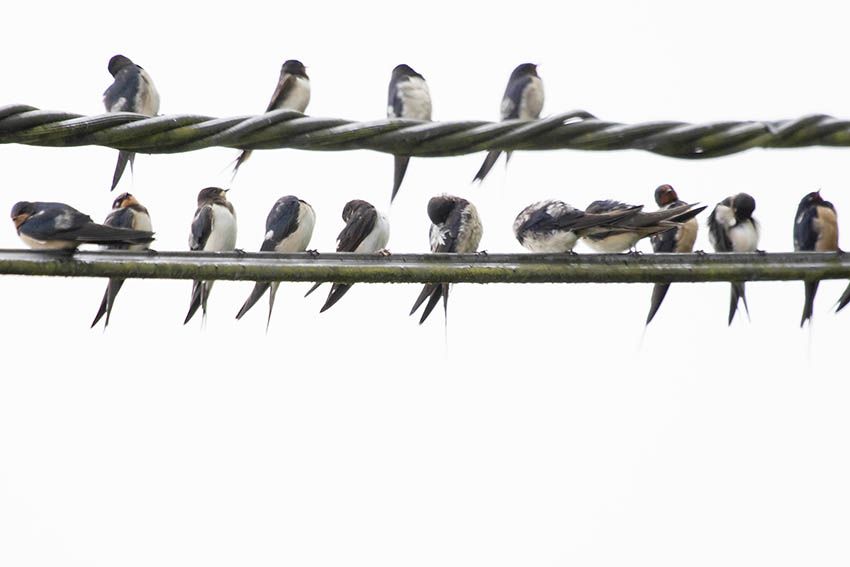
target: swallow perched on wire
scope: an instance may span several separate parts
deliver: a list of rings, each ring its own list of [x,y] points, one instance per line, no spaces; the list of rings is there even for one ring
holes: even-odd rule
[[[633,248],[640,239],[674,229],[681,224],[693,218],[705,209],[705,205],[697,208],[695,204],[685,204],[653,212],[645,212],[641,211],[608,225],[599,227],[583,236],[584,241],[592,248],[598,252],[607,253],[623,252]],[[586,213],[599,214],[633,210],[634,206],[612,200],[600,200],[592,202],[586,209]]]
[[[838,232],[837,215],[833,204],[823,199],[819,191],[806,194],[799,203],[794,223],[793,235],[795,251],[835,252],[839,250],[838,243]],[[800,324],[801,328],[813,316],[813,304],[818,287],[820,281],[804,281],[805,291],[804,307]]]
[[[716,205],[708,218],[709,238],[716,252],[733,252],[740,253],[753,252],[757,250],[760,233],[759,223],[752,217],[755,207],[755,199],[747,193],[739,193],[725,199]],[[749,317],[749,312],[745,294],[745,282],[731,282],[730,306],[728,324],[731,324],[736,312],[739,300],[743,300],[744,308]]]
[[[122,55],[114,55],[108,63],[108,70],[115,80],[104,93],[103,100],[107,112],[132,112],[149,116],[154,116],[159,112],[160,100],[158,92],[149,74],[141,67],[135,64],[128,58]],[[118,159],[112,181],[111,190],[115,189],[129,161],[132,171],[135,153],[126,151],[119,151]]]
[[[430,198],[427,209],[428,215],[432,223],[429,233],[431,251],[435,253],[467,253],[476,252],[483,233],[483,227],[475,206],[467,200],[460,197],[445,195]],[[422,324],[428,317],[442,296],[444,308],[444,312],[447,318],[447,304],[450,284],[446,283],[425,284],[410,312],[412,316],[427,298],[428,300],[418,324]]]
[[[693,249],[698,230],[698,224],[695,218],[690,218],[670,230],[654,234],[650,238],[654,252],[659,253],[691,253]],[[667,183],[656,188],[654,198],[660,210],[667,210],[688,205],[685,201],[680,200],[674,188]],[[652,321],[665,297],[670,285],[666,283],[655,283],[653,289],[650,309],[646,321],[647,325]]]
[[[532,252],[543,253],[571,253],[579,238],[592,233],[597,230],[603,230],[619,221],[634,215],[641,210],[643,206],[638,206],[597,214],[588,213],[558,200],[545,200],[530,205],[521,211],[516,218],[513,225],[514,234],[521,245]]]
[[[368,202],[361,200],[351,200],[343,207],[342,218],[346,224],[337,237],[337,252],[345,252],[365,254],[372,253],[386,253],[385,248],[388,242],[390,234],[390,227],[388,218]],[[324,312],[341,299],[353,284],[334,283],[320,312]],[[323,282],[318,282],[305,294],[305,298],[316,290]]]
[[[393,68],[388,90],[388,98],[387,117],[391,119],[396,118],[402,118],[425,121],[431,121],[432,105],[428,86],[423,76],[404,63]],[[394,181],[391,196],[392,203],[401,185],[410,160],[409,156],[395,155],[394,160]]]
[[[307,202],[290,195],[278,199],[271,210],[266,221],[266,233],[260,249],[263,252],[292,253],[305,251],[311,239],[315,223],[315,212]],[[235,319],[240,319],[264,294],[269,289],[269,308],[266,328],[268,329],[277,290],[280,282],[256,282],[252,291],[237,314]]]
[[[123,193],[114,200],[111,211],[105,219],[104,225],[114,227],[143,231],[152,231],[152,226],[150,216],[146,208],[142,206],[134,196],[128,193]],[[99,309],[91,325],[93,328],[105,314],[105,327],[108,326],[115,299],[124,282],[123,278],[110,278]],[[143,250],[148,249],[149,243],[131,245],[123,244],[108,245],[112,249]]]
[[[309,104],[311,91],[309,78],[306,72],[306,68],[299,60],[286,60],[282,65],[277,85],[265,112],[281,109],[287,109],[294,110],[303,114]],[[244,150],[236,160],[233,172],[233,178],[242,164],[249,159],[252,150]]]
[[[513,70],[504,93],[501,105],[501,117],[502,121],[511,119],[532,120],[539,118],[544,102],[544,94],[542,82],[537,73],[537,64],[525,63],[518,66]],[[487,155],[481,167],[474,177],[473,182],[483,180],[496,162],[501,152],[497,150],[490,150]],[[511,156],[511,152],[506,152],[506,164]]]
[[[226,190],[215,187],[207,187],[199,192],[197,200],[197,207],[191,227],[189,242],[189,248],[193,251],[231,251],[235,249],[237,233],[237,225],[234,207],[226,198]],[[183,324],[188,323],[200,306],[205,316],[207,300],[214,282],[195,280],[193,286],[190,307]]]
[[[134,230],[103,225],[93,222],[91,217],[64,203],[19,201],[12,207],[11,216],[19,236],[25,244],[34,249],[63,250],[73,250],[82,244],[116,245],[121,244],[129,245],[150,243],[153,239],[153,233],[148,230]]]

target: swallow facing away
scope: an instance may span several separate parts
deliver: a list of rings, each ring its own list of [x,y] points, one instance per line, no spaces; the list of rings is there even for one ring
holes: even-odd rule
[[[24,243],[34,249],[61,250],[73,250],[82,244],[116,245],[121,244],[127,245],[146,244],[153,240],[153,233],[148,230],[135,230],[95,224],[89,216],[66,204],[53,202],[34,202],[22,201],[15,204],[10,213],[18,234]]]
[[[265,237],[260,249],[263,252],[292,253],[305,251],[311,239],[315,223],[315,213],[313,209],[308,203],[294,196],[290,195],[278,199],[267,217]],[[268,329],[277,290],[280,282],[257,282],[252,291],[236,316],[238,320],[262,297],[266,290],[270,290],[269,299],[269,308],[266,328]]]
[[[114,55],[108,63],[108,70],[114,78],[112,85],[104,92],[103,101],[107,112],[132,112],[149,116],[154,116],[159,112],[160,98],[157,90],[149,74],[141,67],[135,64],[128,58],[122,55]],[[132,171],[135,152],[119,151],[118,159],[112,181],[111,190],[115,189],[129,161]]]
[[[337,252],[362,253],[360,254],[377,253],[388,254],[385,249],[390,235],[390,227],[388,218],[368,202],[361,200],[351,200],[343,207],[342,218],[346,225],[337,237]],[[351,288],[353,284],[334,283],[320,312],[324,312],[334,305]],[[316,290],[323,282],[318,282],[305,294],[305,298]]]
[[[543,253],[570,253],[580,237],[591,234],[595,231],[606,231],[618,222],[636,214],[641,210],[642,206],[629,207],[598,214],[588,213],[558,200],[545,200],[530,205],[521,211],[516,218],[513,225],[514,234],[521,245],[532,252]]]
[[[501,117],[502,121],[511,119],[532,120],[539,118],[544,102],[544,94],[542,82],[537,73],[537,64],[525,63],[518,66],[513,70],[504,93],[501,105]],[[490,150],[487,155],[481,167],[472,181],[483,181],[497,160],[502,151],[496,150]],[[506,164],[511,156],[511,152],[506,153]]]
[[[198,204],[191,227],[189,242],[189,248],[193,251],[231,251],[235,249],[237,233],[237,227],[235,211],[233,205],[227,200],[226,195],[227,190],[215,187],[207,187],[199,192],[197,200]],[[206,305],[209,294],[214,282],[210,281],[194,281],[193,286],[190,307],[183,324],[188,323],[200,306],[205,316],[207,309]]]
[[[692,253],[698,230],[698,224],[695,218],[690,218],[670,230],[654,234],[650,238],[654,252],[659,253]],[[674,188],[667,183],[656,188],[655,193],[655,201],[660,210],[668,210],[688,204],[680,200]],[[653,289],[650,309],[646,321],[647,325],[652,321],[665,297],[670,285],[669,283],[655,283]]]
[[[755,199],[747,193],[739,193],[725,199],[716,205],[708,218],[709,238],[716,252],[733,252],[740,253],[753,252],[757,250],[760,233],[759,223],[752,217],[755,206]],[[749,317],[749,312],[745,294],[745,282],[731,282],[731,292],[728,324],[731,324],[736,312],[739,299],[743,300],[744,308]]]
[[[114,200],[111,211],[105,219],[104,225],[142,231],[152,231],[152,226],[150,217],[146,208],[140,204],[134,196],[128,193],[123,193]],[[123,278],[110,278],[98,311],[91,325],[93,328],[105,314],[105,327],[108,326],[115,299],[124,282]],[[109,245],[110,249],[143,250],[148,249],[149,243],[131,245],[123,244]]]
[[[818,191],[805,195],[799,203],[794,223],[793,235],[795,251],[805,251],[834,252],[839,250],[838,243],[838,233],[837,214],[832,203],[825,201]],[[820,281],[804,281],[805,291],[805,301],[800,326],[804,325],[807,320],[811,321],[813,313],[813,304],[818,287]]]
[[[388,100],[387,115],[389,119],[402,118],[425,121],[431,121],[432,107],[430,93],[424,77],[405,64],[399,64],[393,70],[388,90]],[[411,157],[407,156],[395,155],[394,160],[394,179],[391,197],[392,203],[401,185]]]
[[[427,209],[428,215],[432,223],[429,234],[431,251],[435,253],[467,253],[476,252],[483,233],[483,227],[475,206],[465,199],[444,194],[430,198]],[[424,301],[428,301],[419,322],[420,326],[425,321],[441,298],[443,299],[444,312],[447,318],[447,304],[450,284],[446,283],[425,284],[410,312],[412,316]]]
[[[303,114],[308,106],[310,99],[310,81],[306,72],[306,68],[299,60],[286,60],[282,65],[277,85],[265,112],[281,109],[287,109],[294,110]],[[244,150],[236,160],[233,172],[233,178],[242,164],[249,159],[252,150]]]
[[[633,248],[640,239],[674,229],[693,218],[705,209],[705,205],[697,208],[695,204],[684,204],[652,212],[638,212],[608,226],[601,226],[583,236],[584,241],[593,249],[598,252],[607,253],[623,252]],[[635,207],[618,201],[608,200],[602,200],[591,203],[586,209],[587,213],[598,214],[629,210]]]

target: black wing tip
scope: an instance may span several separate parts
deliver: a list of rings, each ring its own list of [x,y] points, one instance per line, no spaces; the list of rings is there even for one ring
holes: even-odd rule
[[[334,284],[324,304],[320,310],[321,314],[335,305],[347,292],[352,286],[351,284]]]

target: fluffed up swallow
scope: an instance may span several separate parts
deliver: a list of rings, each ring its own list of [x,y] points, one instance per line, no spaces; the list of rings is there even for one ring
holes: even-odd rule
[[[705,209],[705,205],[697,208],[695,204],[686,204],[652,212],[646,212],[640,211],[608,226],[602,226],[583,236],[584,241],[593,249],[598,252],[607,253],[623,252],[633,248],[640,239],[674,229],[681,224],[693,218]],[[599,214],[630,210],[635,206],[612,200],[600,200],[592,202],[586,209],[586,213]]]
[[[504,93],[501,105],[501,117],[502,121],[511,119],[532,120],[539,118],[544,102],[544,94],[542,82],[537,73],[537,64],[525,63],[518,66],[513,70]],[[490,150],[487,155],[481,167],[472,181],[483,181],[497,160],[502,151],[496,150]],[[506,152],[506,163],[510,160],[511,152]]]
[[[237,234],[237,225],[234,207],[226,198],[226,190],[215,187],[207,187],[199,192],[197,200],[198,204],[191,227],[189,242],[189,248],[193,251],[231,251],[235,249]],[[183,324],[188,323],[200,306],[205,317],[207,309],[207,300],[214,281],[194,281],[193,286],[190,307]]]
[[[679,224],[673,229],[655,234],[650,237],[654,252],[659,253],[692,253],[698,230],[698,224],[695,218],[691,218]],[[660,210],[668,210],[689,205],[680,199],[674,188],[667,183],[656,188],[654,198]],[[670,284],[666,283],[655,283],[653,289],[650,308],[646,321],[647,325],[652,321],[665,297],[669,288]]]
[[[752,217],[755,206],[755,199],[747,193],[740,193],[729,197],[718,203],[708,218],[709,238],[716,252],[733,252],[740,253],[753,252],[757,250],[760,233],[759,223]],[[731,282],[731,292],[728,324],[731,324],[736,312],[739,300],[743,301],[745,310],[749,318],[748,306],[745,295],[745,282]]]
[[[839,250],[838,241],[838,233],[837,214],[832,203],[825,201],[818,191],[805,195],[799,203],[795,219],[793,232],[794,246],[795,251],[835,252]],[[800,323],[801,328],[812,317],[814,300],[820,281],[804,281],[805,291],[804,309]]]
[[[104,225],[109,226],[141,231],[152,231],[152,226],[150,217],[146,208],[140,204],[134,196],[128,193],[123,193],[114,200],[111,211],[105,219]],[[98,311],[91,325],[93,328],[105,314],[105,327],[108,326],[115,299],[124,282],[123,278],[110,278]],[[149,242],[131,245],[123,244],[108,245],[112,249],[143,250],[149,248]]]
[[[315,213],[312,207],[305,201],[301,200],[294,196],[290,195],[278,199],[267,217],[265,237],[260,249],[263,252],[291,253],[304,252],[307,248],[311,239],[315,223]],[[266,290],[270,290],[268,315],[266,328],[268,330],[276,293],[280,282],[257,282],[252,291],[236,316],[238,320],[262,297]]]
[[[530,205],[521,211],[516,218],[513,225],[514,234],[521,245],[532,252],[543,253],[571,253],[579,238],[600,230],[606,230],[614,224],[638,213],[643,206],[637,206],[596,214],[588,213],[558,200],[545,200]]]
[[[337,252],[345,252],[366,254],[383,252],[387,245],[390,234],[390,226],[388,218],[368,202],[361,200],[351,200],[343,207],[342,218],[346,224],[337,238]],[[334,283],[320,312],[324,312],[334,305],[351,288],[353,284]],[[305,298],[316,290],[323,282],[318,282],[305,294]]]
[[[150,243],[153,239],[153,233],[148,230],[134,230],[97,224],[87,215],[64,203],[48,202],[34,202],[22,201],[15,204],[10,213],[18,234],[24,243],[34,249],[73,250],[82,244],[114,245],[121,244],[129,245]]]
[[[393,70],[388,90],[388,102],[387,115],[389,119],[402,118],[425,121],[431,121],[432,105],[428,86],[423,76],[404,63],[396,66]],[[394,158],[394,179],[391,197],[392,203],[401,185],[407,169],[410,157],[397,155]]]
[[[445,195],[430,198],[427,209],[428,215],[432,223],[429,233],[431,251],[435,253],[467,253],[476,252],[483,233],[483,227],[475,206],[467,200],[460,197]],[[428,302],[419,321],[420,325],[425,321],[441,298],[443,299],[444,311],[447,318],[447,304],[450,284],[446,283],[425,284],[410,312],[412,316],[427,298]]]
[[[286,109],[294,110],[303,114],[309,104],[311,91],[309,78],[306,72],[306,68],[299,60],[285,60],[282,66],[277,86],[265,111],[269,112],[273,110]],[[252,150],[244,150],[236,160],[233,172],[233,178],[242,164],[249,159]]]
[[[149,74],[141,67],[135,64],[128,58],[122,55],[114,55],[108,63],[108,70],[114,78],[112,85],[104,92],[103,101],[107,112],[132,112],[150,116],[155,116],[159,112],[160,100],[158,92]],[[112,182],[111,191],[117,186],[128,162],[132,171],[135,153],[120,150]]]

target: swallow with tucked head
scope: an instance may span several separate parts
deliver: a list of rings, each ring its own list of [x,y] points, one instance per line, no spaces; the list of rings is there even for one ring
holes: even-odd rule
[[[387,117],[391,119],[396,118],[402,118],[425,121],[431,121],[432,105],[428,86],[423,76],[404,63],[393,68],[388,90],[388,98]],[[391,196],[392,203],[401,185],[410,160],[409,156],[395,155],[394,160],[394,181]]]
[[[309,244],[315,224],[315,212],[307,202],[290,195],[278,199],[267,217],[265,237],[260,249],[263,252],[291,253],[304,252]],[[276,293],[280,282],[257,282],[252,291],[236,316],[239,320],[269,289],[269,308],[266,328],[268,330]]]
[[[708,219],[709,238],[716,252],[729,252],[742,253],[753,252],[757,250],[760,233],[759,223],[752,217],[755,207],[755,199],[747,193],[740,193],[729,197],[717,204]],[[749,318],[749,312],[745,294],[745,282],[731,282],[731,291],[728,324],[731,324],[737,310],[738,302],[742,300],[746,312]]]
[[[191,227],[189,242],[189,248],[193,251],[234,251],[237,237],[237,227],[235,211],[233,205],[227,200],[226,195],[227,190],[215,187],[209,187],[200,191],[197,200],[197,207]],[[188,323],[200,306],[205,317],[207,309],[207,300],[214,281],[194,281],[189,310],[183,324]]]
[[[309,104],[311,91],[309,78],[306,72],[306,68],[299,60],[287,60],[282,65],[278,82],[270,101],[266,108],[265,112],[281,109],[290,109],[303,114]],[[244,150],[236,160],[233,172],[233,178],[242,164],[249,159],[252,150]]]
[[[501,120],[508,120],[514,119],[523,120],[533,120],[538,119],[542,110],[544,101],[544,94],[542,82],[537,73],[537,64],[525,63],[518,66],[513,70],[504,93],[501,105]],[[501,152],[500,150],[490,150],[487,155],[481,167],[474,177],[473,182],[483,180],[496,162]],[[511,152],[506,152],[506,164],[510,160]]]
[[[343,207],[342,218],[346,225],[337,237],[337,252],[358,253],[362,254],[375,253],[387,253],[385,249],[390,235],[390,227],[388,218],[368,202],[361,200],[351,200]],[[320,312],[326,311],[343,297],[353,284],[334,283]],[[305,297],[309,295],[319,287],[322,282],[318,282],[306,293]]]
[[[698,224],[695,218],[690,218],[670,230],[654,234],[650,238],[655,253],[692,253],[698,230]],[[667,183],[656,188],[655,193],[655,200],[660,210],[669,210],[674,208],[689,205],[679,199],[675,189]],[[670,284],[666,283],[655,283],[653,289],[650,308],[646,321],[647,325],[652,321],[665,297],[669,288]]]
[[[799,203],[794,223],[793,236],[795,251],[835,252],[839,250],[838,243],[838,232],[837,215],[833,204],[823,199],[819,191],[806,194]],[[804,281],[805,291],[804,306],[800,326],[804,325],[806,321],[810,321],[813,314],[813,304],[820,281]]]
[[[107,112],[132,112],[149,116],[154,116],[159,112],[160,100],[158,92],[149,74],[141,67],[135,64],[128,58],[122,55],[115,55],[109,60],[108,69],[114,80],[112,84],[104,93],[103,100]],[[111,190],[115,189],[129,161],[132,171],[135,153],[120,150],[112,181]]]
[[[483,227],[475,206],[466,199],[443,194],[430,199],[427,209],[428,215],[432,223],[429,233],[431,251],[435,253],[467,253],[476,252],[483,233]],[[441,298],[443,299],[444,312],[447,318],[447,304],[450,284],[446,283],[425,284],[410,312],[412,316],[427,298],[428,302],[419,321],[420,325],[426,320]]]
[[[111,211],[105,219],[104,225],[134,230],[151,231],[152,227],[150,216],[146,208],[140,204],[134,196],[128,193],[124,193],[114,200]],[[110,278],[99,309],[91,325],[93,328],[105,314],[105,327],[108,326],[115,299],[124,282],[123,278]],[[149,243],[127,245],[123,244],[109,245],[107,248],[131,250],[135,251],[148,249]]]

